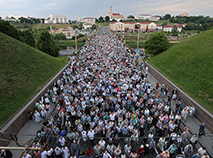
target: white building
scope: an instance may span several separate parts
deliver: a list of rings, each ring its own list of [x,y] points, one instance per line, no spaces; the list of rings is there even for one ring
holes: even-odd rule
[[[160,17],[158,16],[153,16],[149,14],[141,14],[136,18],[140,20],[145,20],[156,21],[160,20]]]
[[[166,32],[171,32],[173,28],[173,25],[166,25],[165,27],[164,25],[163,31]],[[180,24],[176,24],[177,28],[177,31],[180,32],[182,31],[182,26]]]
[[[84,23],[95,24],[95,18],[93,17],[85,17],[80,21]]]
[[[44,23],[49,24],[47,23],[60,24],[67,24],[68,23],[68,19],[67,15],[57,15],[51,14],[49,19],[45,19]]]
[[[162,25],[157,25],[156,28],[158,30],[162,30],[163,29]]]

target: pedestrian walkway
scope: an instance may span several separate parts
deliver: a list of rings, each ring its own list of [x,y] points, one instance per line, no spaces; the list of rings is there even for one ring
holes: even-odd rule
[[[56,85],[59,91],[55,91],[53,87],[53,92],[63,97],[62,102],[56,112],[58,116],[53,118],[53,123],[62,131],[65,129],[70,132],[70,137],[67,137],[67,147],[70,148],[75,142],[71,140],[79,140],[79,135],[82,132],[88,132],[87,139],[80,139],[81,145],[81,150],[86,153],[86,150],[89,146],[93,148],[96,142],[99,142],[100,137],[104,137],[110,154],[118,154],[124,150],[126,155],[131,154],[125,150],[126,145],[132,145],[132,148],[137,150],[146,151],[150,158],[155,157],[154,152],[156,148],[156,144],[159,140],[159,137],[163,137],[168,134],[166,147],[160,150],[163,152],[169,148],[172,143],[177,143],[176,136],[173,141],[171,134],[177,132],[175,128],[170,131],[169,126],[179,121],[175,119],[164,120],[167,112],[162,107],[164,106],[159,93],[155,93],[153,89],[158,81],[148,73],[148,78],[144,77],[145,69],[143,66],[136,68],[133,62],[133,59],[128,56],[127,49],[117,39],[111,36],[109,30],[104,27],[102,27],[97,34],[91,41],[91,45],[86,44],[79,55],[80,62],[72,62],[70,68],[66,69],[62,79],[57,81]],[[18,142],[27,142],[35,137],[33,135],[42,127],[42,123],[37,124],[33,121],[32,123],[27,123],[18,134]],[[191,133],[197,133],[197,129],[200,123],[194,118],[187,118],[186,125],[189,125]],[[203,137],[200,140],[211,155],[212,139],[205,139],[211,137]],[[22,151],[13,151],[14,157],[19,157]],[[72,148],[69,150],[78,156],[77,149]],[[56,144],[49,144],[50,147],[55,148],[58,144],[54,141],[52,142]],[[52,130],[52,123],[49,128],[46,124],[45,129]],[[73,126],[64,125],[65,120],[66,123],[71,122]],[[51,136],[56,137],[61,135],[57,133]],[[114,139],[116,138],[121,139],[121,143]],[[207,136],[211,134],[206,129]],[[174,102],[172,102],[172,107],[174,110]],[[156,108],[154,112],[150,108]],[[10,146],[16,145],[11,142]],[[58,115],[64,113],[63,117]],[[84,140],[86,146],[82,145]],[[66,86],[65,81],[70,86]],[[130,152],[134,154],[135,150]],[[183,148],[186,144],[181,145]],[[163,117],[163,121],[159,119]],[[59,125],[56,119],[59,120]],[[142,144],[141,149],[139,146]],[[65,115],[70,117],[65,117]],[[116,145],[116,150],[114,149]]]
[[[209,154],[213,157],[213,135],[207,128],[205,129],[206,135],[201,137],[199,140],[199,141],[206,149]],[[198,134],[198,128],[201,123],[199,120],[194,117],[192,118],[187,118],[186,122],[184,122],[186,126],[190,125],[190,129],[193,134]],[[153,85],[157,85],[155,84],[158,83],[158,82],[150,73],[147,78]],[[172,102],[172,108],[175,109],[174,106],[174,102]],[[160,83],[159,87],[161,87],[161,84],[163,83]]]

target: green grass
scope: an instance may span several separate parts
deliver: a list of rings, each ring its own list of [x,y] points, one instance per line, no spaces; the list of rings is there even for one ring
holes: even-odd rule
[[[167,23],[167,25],[174,25],[175,23],[165,20],[160,20],[158,21],[152,21],[155,23],[159,25],[164,25],[162,24]]]
[[[63,48],[69,46],[75,47],[75,40],[65,39],[67,40],[57,40],[56,43],[58,47]],[[79,39],[78,40],[77,44],[78,48],[83,46],[85,43],[87,39],[87,36],[85,36]]]
[[[104,22],[100,23],[96,23],[96,25],[101,26],[109,26],[110,22]]]
[[[67,57],[59,58],[55,58],[48,55],[40,51],[10,37],[4,34],[0,33],[0,94],[0,127],[16,112],[37,92],[41,89],[44,84],[48,81],[62,68],[66,65],[67,61]]]
[[[200,33],[181,42],[172,47],[166,51],[150,59],[149,62],[152,65],[177,85],[210,111],[213,112],[213,29],[205,32]]]

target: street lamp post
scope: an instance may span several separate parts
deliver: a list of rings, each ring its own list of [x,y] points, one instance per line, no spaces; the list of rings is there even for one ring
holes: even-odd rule
[[[139,49],[139,37],[140,29],[140,25],[138,29],[137,44],[137,49]]]
[[[78,63],[78,56],[77,43],[77,30],[75,30],[75,41],[76,53],[76,60]]]

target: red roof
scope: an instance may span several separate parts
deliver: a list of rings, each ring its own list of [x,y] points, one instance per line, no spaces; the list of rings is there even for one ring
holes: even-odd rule
[[[164,28],[173,28],[173,25],[165,25]]]
[[[119,13],[112,13],[113,16],[119,16],[121,14]]]
[[[122,22],[125,24],[135,24],[137,22]]]
[[[85,19],[96,19],[93,17],[84,17],[86,18],[82,18]]]
[[[162,25],[157,24],[159,25],[156,26],[161,27]]]
[[[149,22],[140,22],[140,24],[149,24]]]

